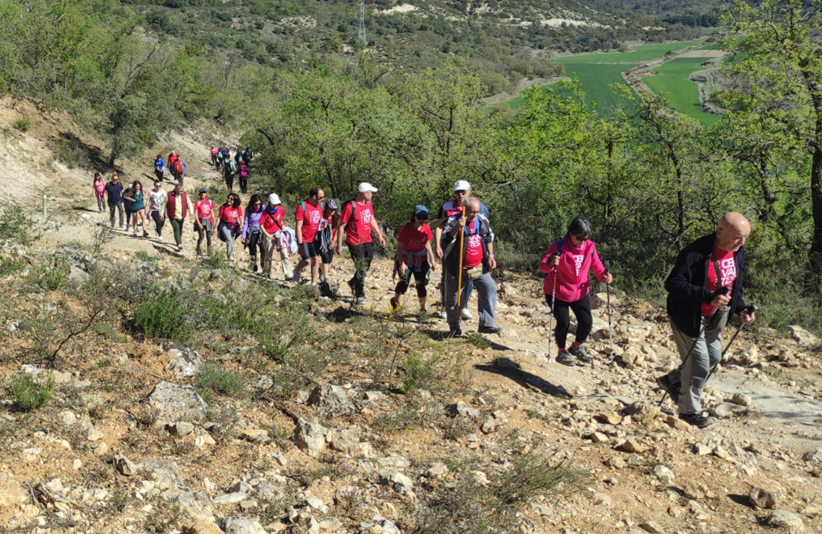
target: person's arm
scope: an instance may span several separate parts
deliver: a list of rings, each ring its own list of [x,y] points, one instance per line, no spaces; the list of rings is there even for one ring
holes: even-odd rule
[[[438,258],[443,259],[443,251],[440,244],[441,239],[443,231],[441,226],[435,229],[436,252]]]
[[[168,196],[167,194],[162,197],[163,199],[161,205],[159,209],[159,214],[161,221],[164,221],[167,207],[167,200]]]
[[[298,204],[295,215],[296,227],[295,233],[298,245],[302,245],[302,229],[304,221],[304,213],[300,204]]]
[[[434,253],[430,241],[428,241],[425,246],[426,250],[428,254],[428,260],[430,268],[432,272],[436,270],[436,265]]]
[[[201,222],[199,217],[196,212],[194,212],[194,216],[195,226],[199,229],[201,230],[205,228],[204,227]]]
[[[591,243],[592,253],[592,262],[591,267],[594,271],[598,279],[602,282],[606,284],[611,284],[613,277],[610,272],[606,269],[599,256],[594,243]]]
[[[381,232],[378,224],[376,218],[372,217],[371,222],[371,230],[376,233],[381,247],[385,247],[386,242]]]
[[[346,203],[343,208],[339,224],[337,228],[336,241],[335,250],[337,254],[340,254],[342,250],[342,238],[343,234],[346,230],[349,221],[351,216],[352,210],[350,203]]]
[[[247,217],[243,222],[241,233],[241,239],[244,244],[247,236],[248,225],[249,223]]]
[[[542,259],[539,265],[539,270],[545,274],[549,274],[553,272],[556,268],[553,258],[557,251],[557,243],[555,240],[549,247],[546,253]]]
[[[487,242],[486,245],[488,252],[489,257],[488,258],[488,264],[491,271],[497,267],[497,263],[494,254],[494,249],[493,242]]]
[[[692,252],[684,249],[678,256],[675,264],[665,283],[665,289],[670,293],[681,298],[697,301],[706,304],[711,304],[716,297],[707,287],[695,285],[690,282],[691,276],[688,274],[695,269],[703,269],[703,264],[704,259],[700,253]]]

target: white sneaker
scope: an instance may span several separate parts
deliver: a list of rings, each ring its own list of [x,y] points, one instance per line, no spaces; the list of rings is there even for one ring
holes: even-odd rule
[[[464,308],[461,313],[461,319],[464,320],[472,320],[473,316],[467,308]]]
[[[436,316],[442,319],[447,319],[447,314],[445,310],[440,310],[440,311],[436,313]]]
[[[164,239],[162,235],[159,234],[158,233],[156,238],[160,241],[164,241]]]
[[[232,261],[235,261],[235,255],[232,253],[229,258],[231,262]]]
[[[299,269],[295,268],[294,269],[292,275],[292,281],[297,285],[300,281],[301,276],[301,272]]]
[[[184,249],[184,248],[183,244],[179,244],[177,248],[178,248],[178,252],[182,252]]]

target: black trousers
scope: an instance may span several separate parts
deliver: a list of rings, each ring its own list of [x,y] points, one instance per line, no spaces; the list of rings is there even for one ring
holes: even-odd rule
[[[402,274],[400,279],[395,288],[395,293],[402,294],[404,295],[407,292],[412,274],[415,280],[416,291],[419,298],[425,298],[427,295],[428,274],[430,269],[430,266],[426,260],[414,268],[411,268],[411,272],[406,277],[405,270]]]
[[[240,189],[243,194],[247,193],[247,184],[248,180],[246,175],[246,178],[241,175],[239,179],[239,181]]]
[[[575,341],[579,343],[584,343],[590,333],[593,321],[591,313],[591,307],[590,296],[588,295],[577,301],[569,303],[557,299],[555,304],[552,306],[551,295],[546,294],[545,297],[549,307],[552,307],[553,314],[556,320],[556,340],[558,348],[566,348],[566,340],[570,324],[570,318],[569,309],[573,311],[577,319],[577,328]]]
[[[151,214],[152,218],[155,223],[155,229],[158,236],[162,236],[162,230],[165,222],[162,217],[160,211],[152,211]]]
[[[355,267],[355,273],[352,280],[355,290],[356,297],[365,297],[364,286],[365,279],[367,272],[370,268],[374,256],[373,243],[371,242],[358,245],[347,245]]]
[[[252,263],[256,263],[258,255],[257,252],[259,251],[259,263],[261,270],[263,266],[265,258],[265,253],[262,233],[258,230],[256,231],[250,231],[246,243]]]
[[[225,181],[226,185],[229,190],[229,191],[233,191],[234,175],[232,174],[226,174],[225,177]]]

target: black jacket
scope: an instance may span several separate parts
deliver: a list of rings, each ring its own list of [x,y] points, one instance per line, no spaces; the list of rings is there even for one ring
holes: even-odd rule
[[[665,283],[665,288],[668,292],[667,303],[667,312],[675,327],[688,336],[695,337],[699,335],[702,303],[709,304],[716,294],[706,287],[708,269],[712,267],[712,255],[716,234],[712,233],[696,240],[680,252],[673,268]],[[730,309],[732,313],[739,313],[745,306],[743,298],[742,282],[745,260],[744,246],[733,254],[737,272],[731,295]]]
[[[459,269],[459,260],[460,256],[457,252],[459,239],[459,232],[456,237],[451,235],[451,231],[459,224],[460,215],[458,214],[451,217],[447,220],[443,229],[440,245],[444,252],[443,265],[444,270],[452,276],[457,277]],[[483,251],[483,257],[482,264],[484,273],[490,270],[488,263],[489,255],[487,244],[494,242],[494,233],[486,216],[480,213],[477,217],[480,225],[479,233],[481,240]],[[463,259],[468,245],[468,240],[464,238],[462,251]]]

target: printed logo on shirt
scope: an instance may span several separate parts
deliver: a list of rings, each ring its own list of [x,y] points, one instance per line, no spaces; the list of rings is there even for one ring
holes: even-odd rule
[[[722,281],[721,286],[726,287],[730,285],[736,278],[737,275],[736,270],[736,266],[733,257],[730,257],[719,262]]]
[[[579,276],[582,266],[584,259],[584,255],[573,255],[574,259],[576,271],[576,275]]]
[[[476,234],[475,234],[468,236],[468,247],[472,248],[481,246],[481,239],[480,235]]]
[[[363,225],[369,225],[372,219],[372,212],[369,210],[362,210],[361,215],[361,221]]]
[[[322,219],[322,215],[321,211],[317,210],[318,211],[312,211],[310,215],[310,224],[313,226],[319,224],[321,217]]]

